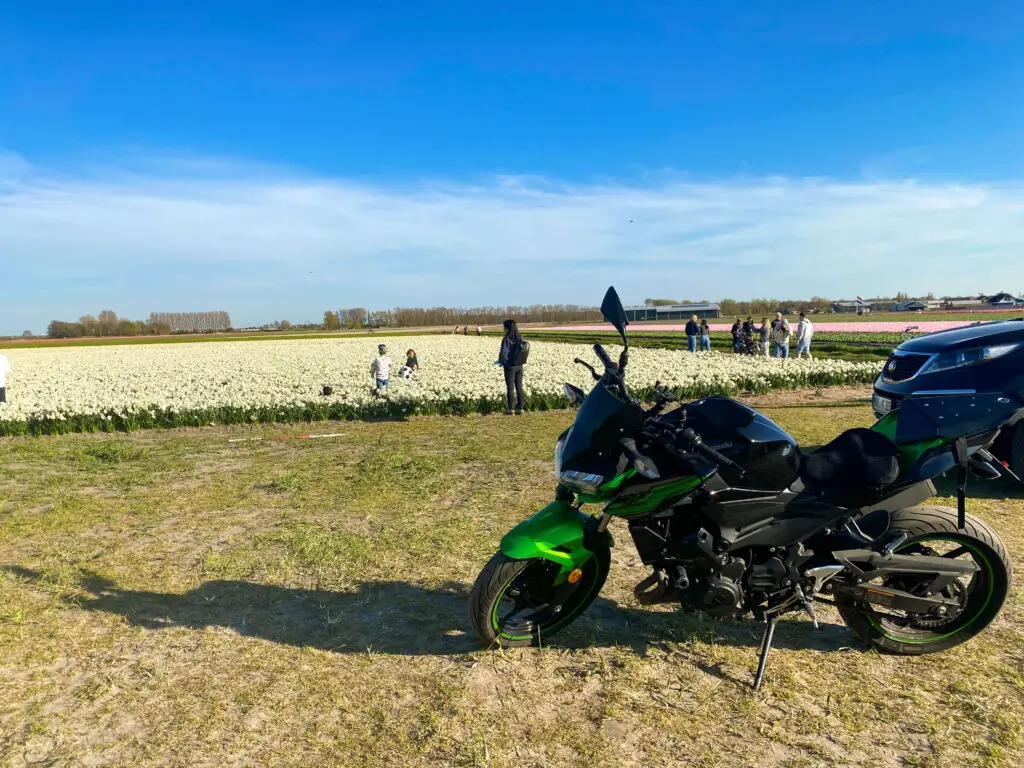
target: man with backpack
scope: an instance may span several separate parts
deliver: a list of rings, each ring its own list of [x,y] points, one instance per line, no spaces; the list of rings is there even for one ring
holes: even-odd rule
[[[512,415],[514,406],[516,415],[521,415],[525,408],[525,392],[523,382],[523,367],[527,362],[530,349],[529,342],[523,339],[519,331],[515,320],[509,319],[504,321],[504,336],[502,340],[498,361],[495,363],[503,368],[506,386],[506,415]]]

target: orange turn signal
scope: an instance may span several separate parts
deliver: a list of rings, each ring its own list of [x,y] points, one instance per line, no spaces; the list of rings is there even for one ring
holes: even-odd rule
[[[569,583],[574,584],[578,582],[581,578],[583,574],[581,569],[576,568],[568,575],[567,579]]]

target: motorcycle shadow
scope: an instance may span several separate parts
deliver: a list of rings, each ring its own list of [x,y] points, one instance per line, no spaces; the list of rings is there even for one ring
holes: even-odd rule
[[[226,628],[244,636],[281,644],[348,654],[375,653],[414,656],[453,656],[479,651],[482,646],[466,624],[469,585],[455,581],[429,585],[392,581],[362,582],[350,590],[303,589],[231,580],[213,580],[183,594],[124,589],[103,576],[83,570],[77,584],[57,594],[66,608],[118,615],[134,626],[160,630]],[[715,665],[701,661],[709,655],[700,645],[758,648],[764,626],[753,621],[728,620],[670,610],[625,607],[601,596],[573,625],[544,644],[556,648],[629,647],[639,655],[675,653],[712,675],[732,680]],[[778,622],[774,648],[831,652],[846,650],[859,641],[843,627],[824,622],[817,633],[802,616]],[[53,590],[41,572],[18,566],[2,567],[9,574]]]
[[[631,648],[640,657],[672,655],[719,679],[745,685],[750,682],[746,676],[738,678],[726,673],[723,662],[707,661],[719,656],[714,647],[751,649],[750,663],[755,663],[766,626],[749,616],[741,618],[718,618],[702,613],[690,613],[668,606],[645,608],[624,607],[611,599],[599,598],[566,635],[564,643],[552,642],[563,647],[614,646]],[[851,632],[831,609],[818,606],[819,629],[815,630],[808,617],[799,613],[788,614],[778,622],[772,649],[827,653],[862,652],[868,647]]]
[[[275,643],[345,653],[377,653],[411,655],[439,655],[468,652],[480,646],[465,630],[469,586],[455,581],[427,586],[395,581],[362,582],[350,590],[305,589],[231,580],[210,580],[184,594],[124,589],[99,574],[83,570],[76,586],[58,596],[67,608],[119,615],[132,625],[155,630],[227,628],[244,637],[258,638]],[[44,586],[50,586],[41,572],[18,566],[2,566],[7,573]]]

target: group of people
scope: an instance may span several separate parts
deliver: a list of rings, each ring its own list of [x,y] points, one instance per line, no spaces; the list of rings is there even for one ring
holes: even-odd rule
[[[749,315],[745,322],[738,316],[731,329],[734,352],[741,353],[770,355],[784,359],[789,358],[793,329],[780,311],[771,322],[765,316],[758,327]],[[525,391],[523,381],[523,368],[529,355],[529,345],[520,334],[516,320],[504,320],[504,332],[496,365],[503,368],[506,388],[506,415],[521,415],[525,408]],[[706,319],[693,314],[685,327],[689,352],[710,351],[710,327]],[[383,343],[378,348],[378,357],[371,363],[370,372],[378,391],[388,391],[392,362]],[[800,312],[796,333],[796,355],[798,359],[806,355],[811,359],[810,346],[814,328],[804,312]],[[400,377],[409,379],[420,366],[414,349],[408,349],[406,355],[406,362],[398,371]],[[0,354],[0,402],[3,402],[3,381],[5,358]],[[468,326],[463,328],[464,335],[468,335]],[[478,325],[477,334],[482,335]]]
[[[504,333],[499,352],[499,358],[494,364],[503,368],[506,387],[506,415],[521,415],[525,409],[525,390],[523,380],[523,368],[527,361],[530,347],[520,334],[516,321],[510,319],[503,322]],[[389,391],[390,377],[392,362],[385,344],[379,344],[378,355],[370,364],[370,374],[374,381],[377,391]],[[411,378],[414,372],[419,370],[420,366],[415,350],[409,349],[406,354],[406,361],[397,374],[402,378]],[[481,328],[477,327],[478,335],[481,335]]]
[[[390,372],[392,365],[392,361],[388,354],[388,350],[386,344],[378,344],[378,357],[373,360],[370,367],[370,371],[378,391],[389,391]],[[406,353],[406,362],[398,371],[399,377],[407,379],[412,377],[413,373],[420,368],[417,355],[414,349],[408,349]]]
[[[700,318],[696,315],[692,315],[685,328],[685,332],[688,340],[688,351],[693,352],[697,351],[699,346],[699,351],[710,351],[711,347],[710,342],[710,328],[707,322],[706,318]]]
[[[790,347],[793,331],[787,319],[779,312],[769,324],[768,317],[763,317],[759,328],[749,315],[745,322],[738,316],[731,328],[734,353],[762,354],[766,357],[771,356],[784,359],[790,357]],[[693,314],[685,327],[689,352],[710,351],[710,328],[706,319]],[[798,314],[800,318],[796,331],[796,343],[797,359],[802,358],[804,354],[811,360],[810,346],[813,334],[813,325],[804,312]]]
[[[469,332],[468,326],[463,326],[461,331],[463,336],[468,336]],[[479,324],[476,327],[476,336],[482,336],[482,328]],[[456,326],[453,332],[453,335],[458,335],[460,332],[459,326]]]

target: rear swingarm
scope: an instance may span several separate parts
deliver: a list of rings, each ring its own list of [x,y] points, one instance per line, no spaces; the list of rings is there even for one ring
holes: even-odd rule
[[[935,579],[929,586],[927,592],[932,593],[940,591],[958,578],[972,575],[980,570],[979,566],[972,561],[958,560],[946,557],[919,555],[899,555],[887,550],[880,552],[864,549],[834,551],[833,556],[845,567],[847,575],[859,585],[887,575],[900,574],[933,575]]]
[[[923,597],[901,590],[874,585],[828,584],[834,594],[849,596],[857,600],[895,610],[918,614],[944,616],[961,608],[960,604],[957,600],[938,595]]]

